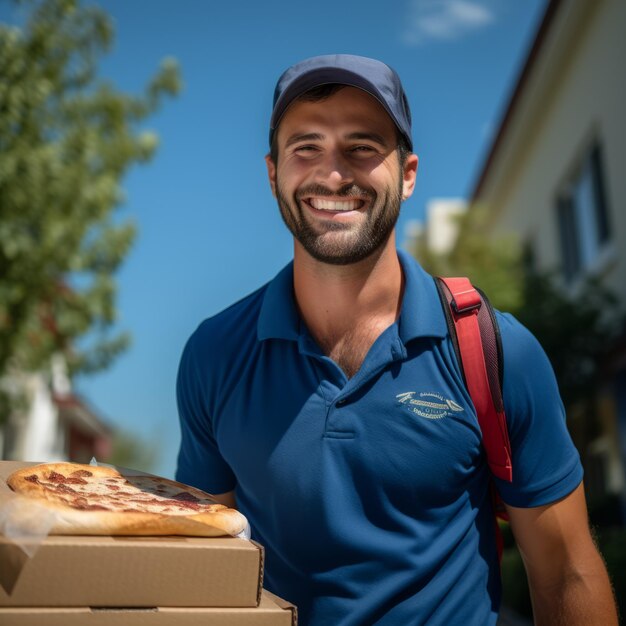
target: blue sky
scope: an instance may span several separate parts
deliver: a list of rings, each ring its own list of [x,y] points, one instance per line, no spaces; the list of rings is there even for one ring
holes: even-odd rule
[[[292,245],[269,190],[263,158],[266,152],[271,100],[276,79],[287,66],[311,55],[345,52],[379,58],[395,68],[402,78],[412,108],[414,145],[420,159],[416,192],[404,206],[399,224],[399,240],[408,222],[421,218],[429,198],[468,196],[546,5],[547,0],[318,0],[314,3],[275,0],[227,2],[196,0],[101,0],[97,3],[113,17],[116,34],[113,50],[102,61],[99,72],[123,91],[139,93],[166,55],[179,60],[185,87],[177,99],[168,101],[145,125],[160,134],[160,148],[152,163],[133,169],[124,181],[126,199],[119,217],[133,219],[140,229],[137,241],[118,275],[119,328],[132,332],[133,345],[108,371],[76,381],[78,391],[111,423],[160,448],[160,459],[154,471],[172,477],[179,437],[175,395],[176,370],[184,342],[201,321],[270,280],[291,257]]]

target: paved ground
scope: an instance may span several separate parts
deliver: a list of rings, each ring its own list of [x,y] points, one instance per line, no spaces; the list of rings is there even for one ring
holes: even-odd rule
[[[500,615],[496,626],[533,626],[533,622],[525,618],[520,616],[509,609],[505,607],[503,607],[500,612]]]

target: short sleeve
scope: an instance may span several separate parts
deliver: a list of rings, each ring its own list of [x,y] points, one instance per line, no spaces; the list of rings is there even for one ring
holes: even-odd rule
[[[177,480],[215,494],[223,493],[234,489],[236,482],[233,472],[220,453],[214,436],[212,422],[209,413],[209,398],[210,364],[205,356],[211,352],[203,348],[203,337],[197,330],[188,341],[181,358],[177,380],[177,400],[181,431],[181,442],[176,473]]]
[[[579,456],[567,428],[565,412],[551,364],[536,338],[511,315],[497,313],[502,339],[504,360],[503,385],[503,397],[512,452],[513,479],[511,483],[496,478],[498,490],[503,500],[510,505],[520,507],[531,507],[543,505],[559,500],[574,490],[582,482],[583,472]]]

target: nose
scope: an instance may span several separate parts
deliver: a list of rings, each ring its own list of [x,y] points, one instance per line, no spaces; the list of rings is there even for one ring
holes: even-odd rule
[[[322,182],[331,188],[337,189],[346,185],[354,181],[354,175],[353,170],[346,156],[339,150],[329,150],[319,162],[316,174],[319,182]]]

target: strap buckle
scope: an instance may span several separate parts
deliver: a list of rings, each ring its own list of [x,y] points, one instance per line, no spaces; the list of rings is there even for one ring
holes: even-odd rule
[[[459,307],[456,299],[451,300],[451,305],[454,311],[458,315],[460,315],[471,312],[471,311],[480,309],[482,303],[479,298],[478,302],[468,302],[463,305]]]
[[[458,277],[454,278],[445,278],[441,279],[446,286],[451,298],[446,298],[455,315],[462,315],[471,312],[480,308],[482,304],[482,300],[480,294],[473,286],[467,277]]]

